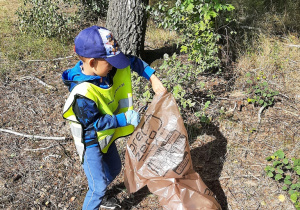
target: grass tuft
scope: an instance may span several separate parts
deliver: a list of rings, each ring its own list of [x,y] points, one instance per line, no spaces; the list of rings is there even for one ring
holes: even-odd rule
[[[259,39],[255,42],[252,48],[242,55],[241,54],[237,63],[237,70],[241,76],[238,78],[237,82],[241,88],[245,85],[245,81],[247,81],[246,74],[251,73],[259,77],[259,75],[266,77],[268,83],[278,90],[283,94],[295,96],[300,93],[300,86],[299,88],[300,80],[300,74],[299,70],[300,68],[300,59],[299,61],[300,53],[300,39],[292,34],[290,34],[282,38],[274,37],[272,36],[260,35]]]

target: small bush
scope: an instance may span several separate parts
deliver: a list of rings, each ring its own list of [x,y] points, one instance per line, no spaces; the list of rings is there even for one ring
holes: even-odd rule
[[[83,18],[86,20],[97,21],[98,19],[105,18],[107,13],[109,1],[107,0],[81,0],[81,10],[80,8],[81,14],[81,18]]]
[[[171,92],[176,100],[181,110],[190,112],[193,111],[195,116],[199,118],[202,123],[208,123],[212,120],[207,116],[206,117],[205,111],[209,106],[211,102],[207,101],[202,103],[200,103],[193,91],[198,91],[203,87],[201,83],[198,78],[199,74],[201,73],[199,69],[197,71],[196,65],[188,63],[183,63],[178,56],[174,53],[170,58],[166,53],[164,56],[163,64],[159,67],[159,71],[156,72],[156,75],[160,78],[162,82],[169,92]],[[144,103],[148,101],[152,98],[154,93],[148,85],[137,85],[142,81],[135,73],[132,80],[133,82],[133,87],[137,98]]]
[[[182,40],[181,52],[187,53],[190,61],[198,64],[198,68],[203,71],[219,67],[220,63],[220,60],[218,56],[219,48],[218,43],[221,37],[217,32],[219,27],[216,21],[221,12],[227,11],[231,11],[235,8],[231,5],[222,3],[222,1],[217,0],[213,1],[197,0],[193,1],[189,0],[177,1],[174,6],[170,5],[168,1],[160,2],[156,9],[152,10],[151,14],[156,18],[158,25],[164,28],[170,28],[180,33]],[[229,15],[224,15],[227,23],[230,21]]]
[[[248,72],[246,75],[248,78],[247,82],[249,86],[248,90],[248,94],[250,95],[247,100],[250,103],[252,103],[259,106],[270,106],[274,104],[274,96],[278,95],[280,93],[279,92],[272,89],[269,85],[266,79],[267,79],[263,72],[260,72],[258,76],[254,77]]]
[[[282,190],[288,191],[291,200],[294,204],[297,210],[300,210],[300,159],[293,158],[289,159],[285,157],[285,153],[281,150],[278,150],[272,155],[266,158],[266,160],[272,162],[272,165],[270,165],[266,166],[264,170],[266,171],[268,177],[272,178],[279,182],[283,183]]]
[[[54,37],[59,36],[63,39],[68,39],[71,30],[74,26],[77,21],[75,13],[68,15],[61,10],[61,5],[59,1],[41,0],[23,0],[23,6],[19,7],[17,11],[19,22],[19,27],[22,32],[27,33],[32,33],[37,36],[48,37]],[[65,0],[64,8],[62,9],[66,10],[67,8],[72,6],[71,2]]]

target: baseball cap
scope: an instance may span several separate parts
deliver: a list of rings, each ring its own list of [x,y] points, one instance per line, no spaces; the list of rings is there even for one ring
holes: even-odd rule
[[[130,61],[120,50],[119,46],[117,42],[113,36],[111,31],[103,27],[95,26],[90,27],[83,30],[76,36],[74,41],[75,45],[75,52],[80,56],[88,58],[102,58],[104,59],[113,66],[119,69],[122,69],[130,65]]]

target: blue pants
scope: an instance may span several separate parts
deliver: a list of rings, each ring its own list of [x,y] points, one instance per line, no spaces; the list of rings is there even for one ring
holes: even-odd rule
[[[88,182],[89,189],[86,195],[83,205],[83,210],[99,209],[102,199],[105,194],[107,187],[115,178],[119,174],[121,170],[121,161],[115,143],[112,143],[108,150],[109,151],[105,154],[100,151],[99,147],[95,147],[87,148],[85,153],[84,158],[83,168],[87,178]]]

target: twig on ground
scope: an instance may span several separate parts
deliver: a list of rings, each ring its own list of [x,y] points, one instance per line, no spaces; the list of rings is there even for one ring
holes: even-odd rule
[[[236,101],[234,107],[232,110],[232,112],[234,112],[237,106],[237,105]]]
[[[30,135],[24,134],[17,132],[5,129],[0,128],[1,133],[2,132],[5,132],[20,136],[28,138],[36,139],[51,140],[66,140],[66,138],[64,137],[49,137],[34,135]]]
[[[64,144],[59,144],[63,150],[65,155],[73,162],[74,162],[76,161],[72,159],[68,153],[63,145]]]
[[[295,47],[300,48],[300,45],[286,44],[286,46],[291,47]]]
[[[256,178],[262,175],[255,175],[249,174],[251,175],[246,175],[234,176],[230,177],[232,176],[227,176],[221,177],[210,179],[203,179],[206,181],[215,181],[220,180],[231,179],[235,178],[233,179],[246,178],[251,178],[251,177],[258,180],[260,179]]]
[[[56,146],[59,146],[57,145],[53,145],[43,148],[30,149],[26,148],[23,150],[28,151],[35,151],[46,150]]]
[[[260,180],[260,179],[256,177],[261,176],[259,175],[254,175],[249,171],[247,172],[251,174],[248,176],[250,176],[258,180],[259,182]]]
[[[288,99],[291,99],[289,97],[281,93],[279,93],[279,95],[284,97]]]
[[[66,56],[68,57],[54,58],[56,59],[42,60],[30,60],[22,61],[20,61],[25,63],[26,62],[42,62],[57,61],[62,60],[74,57],[75,56]]]
[[[35,77],[31,76],[26,76],[21,78],[20,79],[20,80],[29,79],[35,80],[39,83],[46,87],[47,88],[51,89],[52,90],[57,90],[57,88],[53,86],[49,85],[41,80]]]
[[[261,120],[261,115],[263,111],[267,106],[262,106],[259,111],[258,114],[258,124],[260,124]]]
[[[61,155],[57,155],[53,154],[55,155],[49,155],[43,158],[45,160],[49,159],[50,157],[61,158]]]
[[[253,30],[261,31],[261,29],[259,28],[248,26],[241,26],[242,29],[246,29]]]
[[[242,208],[243,209],[244,209],[242,205],[241,203],[240,205],[240,203],[232,192],[230,188],[228,186],[228,189],[231,194],[235,200]]]
[[[287,59],[293,63],[297,63],[296,64],[300,61],[295,61],[290,59]]]
[[[275,107],[273,108],[278,109],[284,111],[297,117],[299,117],[299,115],[290,111],[277,107]]]

